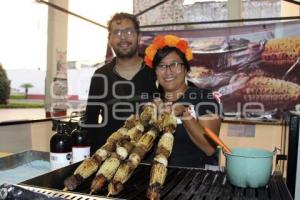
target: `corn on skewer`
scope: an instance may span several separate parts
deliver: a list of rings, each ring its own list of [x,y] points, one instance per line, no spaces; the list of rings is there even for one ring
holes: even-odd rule
[[[160,191],[165,181],[166,175],[167,175],[167,171],[168,159],[171,154],[173,146],[174,141],[174,137],[172,133],[174,133],[176,128],[176,118],[174,115],[170,114],[166,114],[163,119],[163,130],[164,132],[159,141],[157,146],[156,155],[153,162],[150,174],[150,179],[149,186],[147,192],[147,197],[152,200],[155,200],[160,199]]]
[[[108,181],[110,181],[118,168],[122,160],[126,159],[128,155],[131,151],[137,141],[141,137],[143,132],[144,132],[144,126],[138,123],[136,126],[131,129],[125,134],[124,134],[122,138],[120,138],[116,145],[116,152],[111,155],[111,157],[106,160],[105,161],[99,169],[93,181],[92,180],[91,190],[90,194],[95,193],[101,190]]]
[[[167,173],[167,168],[164,164],[157,162],[152,165],[150,175],[150,184],[147,190],[147,192],[146,196],[151,200],[156,200],[160,199],[160,192],[165,181],[165,180]]]
[[[113,152],[115,148],[115,144],[121,137],[127,133],[128,129],[122,127],[111,135],[107,140],[107,142],[99,149],[94,153],[92,157],[86,159],[79,165],[75,171],[71,176],[66,178],[64,182],[65,188],[63,189],[64,191],[76,189],[78,185],[79,185],[87,178],[97,171],[97,170],[103,161]]]
[[[166,175],[167,175],[167,171],[168,159],[171,153],[173,145],[174,138],[173,134],[169,133],[164,133],[159,142],[157,151],[152,166],[150,174],[150,179],[149,186],[147,192],[147,197],[152,200],[160,199],[160,191],[165,181]]]
[[[124,123],[124,126],[122,127],[129,129],[130,129],[136,126],[137,123],[139,123],[139,117],[140,116],[136,115],[133,114],[129,116]]]
[[[124,136],[124,137],[128,137],[128,139],[129,139],[131,143],[136,144],[144,132],[144,127],[141,123],[137,123],[135,127],[134,127],[129,130],[128,131]]]
[[[159,132],[159,130],[158,129],[153,127],[142,136],[138,142],[136,146],[132,151],[127,161],[121,164],[117,171],[112,180],[109,184],[108,189],[109,193],[108,196],[118,194],[123,188],[123,184],[129,179],[133,172],[137,167],[140,163],[146,153],[150,150],[153,145],[154,141],[157,136]]]
[[[64,183],[65,185],[64,191],[71,190],[73,190],[87,178],[94,173],[105,159],[113,152],[115,147],[115,143],[124,135],[126,135],[127,131],[131,128],[135,126],[137,120],[135,115],[131,115],[125,122],[124,127],[111,134],[107,140],[107,142],[99,149],[95,152],[91,158],[88,158],[82,162],[72,175],[66,179]]]
[[[150,104],[146,104],[143,111],[140,115],[140,119],[141,123],[145,126],[153,125],[157,120],[157,112],[156,105],[152,103],[148,103]]]
[[[120,159],[116,153],[112,153],[112,155],[107,159],[105,161],[100,168],[97,173],[95,178],[93,180],[91,186],[91,190],[90,194],[96,193],[97,192],[102,189],[106,182],[111,179],[118,168],[120,164]]]
[[[161,120],[162,120],[162,130],[165,134],[167,132],[174,133],[176,129],[177,125],[176,117],[173,114],[169,113],[165,113]]]

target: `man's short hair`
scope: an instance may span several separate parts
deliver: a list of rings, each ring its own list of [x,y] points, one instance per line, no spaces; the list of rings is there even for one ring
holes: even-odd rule
[[[115,21],[123,20],[126,19],[132,21],[134,25],[136,32],[139,33],[139,22],[136,17],[137,16],[128,13],[120,12],[121,13],[117,13],[111,17],[111,18],[108,22],[108,30],[110,34],[112,27],[112,23]]]

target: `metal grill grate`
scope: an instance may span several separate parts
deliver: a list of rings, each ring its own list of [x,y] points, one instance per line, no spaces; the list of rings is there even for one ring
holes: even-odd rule
[[[72,192],[64,192],[51,189],[40,188],[38,187],[29,186],[21,185],[23,188],[31,191],[40,193],[53,197],[58,197],[63,198],[69,200],[107,200],[107,198],[91,196],[90,195],[74,193]]]
[[[267,187],[255,189],[247,188],[245,189],[232,186],[227,179],[225,173],[220,171],[214,171],[198,169],[171,167],[169,167],[165,185],[161,193],[161,198],[165,200],[233,200],[237,199],[250,200],[274,200],[287,200],[292,199],[282,178],[283,177],[277,174],[273,175]],[[138,167],[133,175],[124,186],[124,190],[117,196],[114,198],[141,200],[146,199],[146,191],[148,186],[150,173],[150,166],[146,165],[142,165]],[[27,181],[22,184],[25,184],[47,188],[58,189],[58,190],[63,188],[63,182],[65,178],[73,173],[78,164],[74,164]],[[92,178],[90,178],[74,192],[78,192],[86,198],[82,193],[88,194]],[[102,197],[99,199],[106,199],[107,190],[106,189],[97,194]],[[46,180],[53,180],[52,182]],[[93,199],[95,197],[89,197]]]

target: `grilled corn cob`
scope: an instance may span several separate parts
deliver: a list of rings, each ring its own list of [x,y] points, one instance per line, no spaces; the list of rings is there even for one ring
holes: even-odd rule
[[[143,112],[140,114],[140,118],[141,122],[144,126],[151,125],[156,122],[157,118],[157,110],[155,104],[151,104],[153,103],[145,105]]]
[[[136,123],[136,126],[132,128],[124,134],[122,136],[116,143],[116,149],[114,153],[104,162],[98,171],[95,178],[94,179],[91,186],[91,193],[95,193],[101,190],[106,183],[111,180],[113,176],[118,168],[122,160],[126,159],[128,155],[131,151],[134,146],[135,143],[139,140],[142,135],[144,130],[144,126],[140,123]]]
[[[300,86],[294,83],[287,81],[266,77],[253,77],[247,82],[245,87],[241,90],[241,94],[245,102],[249,102],[251,101],[256,102],[260,102],[267,106],[271,104],[277,107],[285,105],[286,103],[297,102],[300,100]]]
[[[118,156],[119,156],[121,160],[125,160],[126,159],[128,155],[131,151],[134,146],[134,144],[127,138],[123,138],[119,140],[116,145],[116,152]]]
[[[129,130],[126,134],[126,136],[128,136],[133,143],[136,143],[139,139],[143,133],[144,131],[144,127],[141,123],[137,123],[136,126],[135,126]]]
[[[289,37],[285,38],[282,38],[269,40],[266,44],[264,50],[261,55],[263,63],[263,64],[271,69],[275,69],[273,68],[276,67],[280,69],[286,69],[290,67],[297,59],[300,55],[300,37]]]
[[[123,188],[123,183],[125,183],[129,178],[136,167],[137,167],[141,160],[141,157],[143,157],[145,153],[145,150],[139,147],[134,147],[134,148],[131,154],[130,155],[129,160],[128,160],[121,164],[114,176],[112,181],[111,182],[108,187],[109,192],[109,196],[110,194],[114,195],[118,193],[114,191],[121,191]],[[144,136],[143,134],[142,138]],[[129,152],[131,151],[126,151]]]
[[[109,183],[108,188],[109,193],[108,196],[111,195],[116,195],[121,191],[123,190],[123,185],[130,177],[134,170],[134,167],[129,160],[128,160],[121,164],[113,178],[113,180]]]
[[[166,175],[167,177],[167,171],[168,159],[171,154],[173,148],[174,138],[174,137],[172,133],[174,133],[177,125],[176,122],[176,117],[172,114],[165,114],[163,118],[163,130],[164,132],[159,141],[157,146],[156,155],[153,162],[151,170],[149,186],[147,192],[147,197],[152,200],[155,200],[160,199],[160,191],[165,181]]]
[[[125,134],[123,136],[116,144],[116,152],[119,157],[121,160],[125,160],[137,142],[142,136],[144,131],[144,127],[142,124],[138,123],[137,123],[135,127],[132,128]]]
[[[162,118],[162,129],[164,133],[168,132],[173,133],[175,132],[177,124],[176,118],[173,114],[169,113],[165,113],[163,117]]]
[[[167,167],[163,164],[155,161],[153,165],[152,166],[151,170],[149,187],[147,191],[147,197],[152,200],[155,200],[160,199],[160,191],[162,188],[163,184],[164,184],[167,173]]]
[[[133,128],[139,121],[139,116],[137,115],[132,115],[134,114],[130,115],[124,123],[124,126],[122,127],[129,129]]]
[[[150,181],[149,186],[147,192],[147,197],[152,200],[155,200],[160,198],[160,191],[165,181],[166,175],[167,175],[167,171],[168,159],[172,151],[173,146],[174,136],[170,133],[168,132],[163,134],[159,141],[156,153],[156,155],[153,162],[150,174]]]
[[[77,186],[81,184],[84,180],[85,179],[95,172],[98,168],[99,163],[98,162],[95,158],[91,157],[84,160],[75,171],[74,174],[69,177],[65,179],[64,183],[65,187],[64,191],[68,190],[72,190],[76,189]]]
[[[161,137],[158,143],[156,154],[158,155],[162,155],[166,157],[167,158],[169,157],[172,151],[174,139],[174,137],[172,133],[166,132],[168,133],[164,133]]]
[[[95,193],[101,190],[106,183],[108,181],[112,178],[118,168],[120,164],[120,159],[116,153],[112,153],[112,155],[107,159],[105,161],[100,168],[97,173],[95,178],[93,180],[91,186],[91,190],[90,194]]]
[[[142,136],[138,142],[137,146],[144,149],[147,153],[150,150],[153,145],[155,139],[158,133],[158,130],[155,128],[151,128],[153,129],[150,129],[147,133]]]
[[[133,172],[139,164],[143,158],[146,153],[150,150],[156,137],[157,137],[158,133],[159,132],[157,128],[152,128],[140,138],[136,146],[132,151],[127,161],[121,164],[121,165],[114,176],[112,181],[109,184],[108,188],[109,194],[107,195],[115,195],[119,193],[123,188],[123,184],[129,179]]]
[[[110,135],[107,140],[107,143],[114,143],[120,139],[122,137],[124,136],[122,135],[126,135],[129,129],[123,127],[119,129]]]
[[[88,158],[83,161],[78,167],[72,175],[66,178],[64,182],[65,188],[63,189],[64,191],[68,190],[72,190],[76,189],[78,185],[79,185],[87,178],[97,171],[97,170],[101,164],[115,149],[115,144],[119,138],[120,138],[127,133],[127,129],[125,128],[120,128],[119,130],[115,132],[107,139],[107,143],[106,143],[99,149],[95,152],[91,158]]]
[[[265,47],[265,51],[268,52],[292,52],[299,53],[300,51],[300,45],[299,47],[300,41],[300,37],[289,37],[285,38],[279,38],[270,40],[266,43]]]

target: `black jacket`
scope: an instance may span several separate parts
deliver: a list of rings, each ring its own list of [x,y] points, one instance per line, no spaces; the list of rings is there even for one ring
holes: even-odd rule
[[[150,69],[143,63],[139,72],[129,81],[121,77],[114,69],[116,58],[111,62],[96,70],[91,80],[88,100],[86,110],[86,119],[85,124],[91,144],[91,153],[93,153],[105,143],[108,136],[118,129],[123,125],[124,121],[129,115],[134,113],[140,102],[147,101],[151,101],[153,93],[156,91],[155,84],[155,77],[153,71]],[[99,125],[98,120],[100,112],[103,118],[103,123]]]

